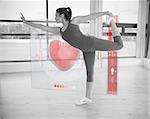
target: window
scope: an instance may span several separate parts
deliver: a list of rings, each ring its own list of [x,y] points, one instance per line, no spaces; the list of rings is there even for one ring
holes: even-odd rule
[[[35,1],[31,0],[26,1],[24,0],[1,0],[0,3],[0,19],[3,20],[20,20],[20,12],[22,12],[26,18],[26,19],[31,20],[45,20],[46,18],[46,12],[45,7],[46,9],[46,5],[45,1],[39,0],[33,0]]]
[[[72,17],[80,15],[85,15],[90,13],[90,0],[80,0],[82,1],[78,0],[50,0],[49,3],[49,18],[50,20],[54,20],[55,16],[55,12],[57,8],[62,7],[70,7],[72,10]],[[83,6],[85,7],[82,7]]]
[[[16,43],[16,40],[30,40],[31,38],[31,34],[34,35],[31,31],[30,27],[27,26],[21,22],[20,16],[20,12],[22,12],[27,20],[30,20],[36,23],[40,23],[41,24],[46,25],[46,14],[48,13],[49,26],[61,26],[61,24],[56,24],[55,19],[55,12],[57,8],[62,7],[70,7],[72,10],[72,17],[80,15],[86,15],[90,13],[90,0],[48,0],[48,11],[46,11],[46,0],[45,1],[41,0],[26,0],[28,1],[22,0],[1,0],[0,3],[0,39],[2,43],[5,40],[14,40],[14,43]],[[103,11],[110,11],[117,15],[119,19],[119,23],[122,23],[123,25],[130,24],[134,26],[134,24],[137,24],[138,6],[138,0],[126,0],[122,1],[114,0],[103,0]],[[135,56],[136,44],[136,35],[132,36],[123,36],[124,45],[124,49],[122,51],[118,51],[120,57],[133,57]],[[89,23],[83,23],[79,25],[81,30],[84,34],[90,34],[90,27]],[[36,37],[37,39],[40,38],[46,38],[46,33],[43,31],[39,31]],[[137,30],[136,28],[125,28],[125,32],[127,33],[131,33],[131,32],[136,34]],[[50,33],[48,36],[49,42],[55,37],[61,39],[61,37],[59,36],[52,36]],[[103,32],[107,31],[107,28],[103,27]],[[102,57],[105,57],[105,53],[102,53]],[[122,32],[122,28],[119,28],[119,31]],[[104,19],[103,22],[105,22]]]
[[[121,57],[135,57],[136,55],[136,36],[137,28],[131,26],[137,26],[138,14],[138,4],[139,0],[126,0],[122,1],[116,0],[104,0],[103,3],[103,11],[109,11],[113,13],[113,14],[118,16],[118,23],[122,26],[123,32],[124,32],[127,34],[122,36],[124,44],[124,48],[122,50],[118,51],[118,56]],[[103,57],[107,56],[106,55],[104,52]],[[104,19],[103,21],[105,21]],[[129,25],[129,29],[128,27]],[[121,30],[120,32],[122,32]],[[130,35],[127,35],[128,34]]]
[[[125,0],[121,1],[117,0],[104,0],[103,3],[103,11],[110,11],[116,15],[118,15],[119,21],[119,23],[137,23],[138,13],[138,4],[139,0]]]
[[[90,13],[90,0],[80,0],[82,1],[78,0],[62,0],[64,1],[60,0],[50,0],[48,4],[49,6],[48,5],[49,19],[51,21],[55,21],[55,13],[57,8],[64,7],[70,7],[72,10],[72,19],[74,16],[85,15],[86,15]],[[90,28],[88,23],[84,23],[80,25],[80,27],[81,31],[85,34],[89,34]],[[52,26],[58,25],[56,24]],[[83,7],[80,6],[85,6]]]

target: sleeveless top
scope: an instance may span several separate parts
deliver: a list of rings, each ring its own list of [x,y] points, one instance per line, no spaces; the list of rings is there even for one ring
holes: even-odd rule
[[[73,24],[69,23],[65,31],[62,31],[62,28],[60,28],[60,33],[63,39],[67,42],[74,47],[75,47],[83,51],[87,51],[92,47],[94,43],[92,39],[95,37],[93,37],[84,35],[80,30],[78,25]]]

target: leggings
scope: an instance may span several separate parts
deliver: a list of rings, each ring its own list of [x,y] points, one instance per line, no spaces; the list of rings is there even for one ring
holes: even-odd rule
[[[83,51],[83,56],[85,64],[87,76],[87,82],[93,82],[94,78],[93,80],[94,76],[94,70],[95,54],[95,50],[100,50],[104,51],[117,50],[122,48],[123,47],[123,43],[120,36],[116,36],[115,38],[114,36],[114,42],[109,41],[105,40],[97,40],[94,47],[91,49],[90,48],[90,52],[87,52]]]
[[[87,82],[93,82],[94,70],[95,54],[95,52],[83,52],[83,56],[85,64],[87,77]]]
[[[122,36],[115,36],[113,37],[114,41],[114,42],[107,40],[105,40],[94,37],[94,39],[92,39],[93,41],[94,42],[92,47],[86,51],[84,52],[94,52],[95,50],[104,51],[106,51],[119,50],[123,47],[123,43],[121,37]]]

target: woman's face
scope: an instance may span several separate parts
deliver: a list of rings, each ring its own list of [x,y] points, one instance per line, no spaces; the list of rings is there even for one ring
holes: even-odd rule
[[[60,14],[56,12],[55,17],[55,19],[57,23],[61,23],[63,18],[62,19],[62,15],[58,15]]]

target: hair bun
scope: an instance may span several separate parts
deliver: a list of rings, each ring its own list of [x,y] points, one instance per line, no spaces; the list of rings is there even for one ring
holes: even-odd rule
[[[66,10],[69,11],[70,11],[70,7],[67,7]]]

